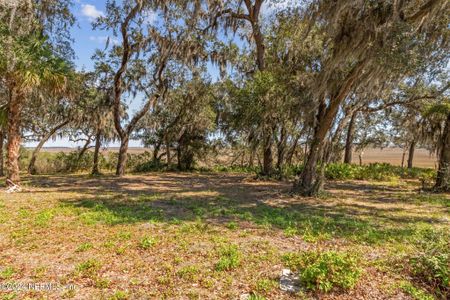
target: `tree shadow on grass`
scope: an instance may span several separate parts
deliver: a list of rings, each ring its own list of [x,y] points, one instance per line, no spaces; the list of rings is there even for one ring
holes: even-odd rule
[[[63,204],[77,209],[80,220],[87,224],[104,224],[112,226],[119,224],[130,224],[148,222],[177,224],[181,222],[200,221],[222,226],[231,221],[237,222],[241,228],[258,226],[282,230],[289,234],[300,235],[312,241],[321,239],[342,238],[371,244],[389,241],[404,241],[413,235],[415,230],[414,223],[409,220],[391,220],[391,226],[385,226],[385,220],[379,217],[365,218],[346,209],[338,209],[328,206],[307,203],[295,204],[278,207],[259,202],[251,204],[226,197],[221,194],[213,196],[179,197],[167,194],[154,196],[146,200],[144,196],[132,199],[119,196],[104,198],[94,197],[81,200],[77,199],[64,200]]]
[[[80,219],[87,224],[103,223],[108,225],[125,224],[144,222],[158,222],[173,223],[198,220],[222,225],[231,221],[240,222],[240,226],[260,226],[283,230],[290,234],[296,234],[312,239],[343,238],[371,243],[408,239],[414,232],[416,225],[420,223],[440,222],[440,220],[426,215],[401,214],[404,209],[399,205],[402,201],[392,195],[401,192],[401,188],[372,186],[365,183],[333,183],[328,185],[331,190],[338,191],[339,195],[335,194],[329,199],[290,197],[288,193],[290,189],[290,183],[255,181],[247,180],[246,175],[237,174],[152,173],[119,178],[112,176],[92,177],[84,175],[68,176],[44,176],[28,178],[30,186],[37,186],[32,192],[47,192],[51,191],[76,193],[78,197],[60,200],[64,205],[76,209]],[[339,197],[354,197],[357,201],[345,204],[335,200]],[[389,201],[389,205],[373,205],[381,201]]]

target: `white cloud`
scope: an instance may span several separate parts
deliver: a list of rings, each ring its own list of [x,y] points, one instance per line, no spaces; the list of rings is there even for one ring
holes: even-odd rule
[[[97,9],[94,5],[86,4],[82,4],[81,7],[81,13],[92,21],[93,21],[99,17],[104,16],[104,13],[100,10]]]
[[[150,25],[154,24],[157,19],[157,15],[155,11],[145,11],[144,14],[145,22]]]
[[[106,43],[109,37],[109,41],[110,45],[113,44],[118,44],[119,42],[117,38],[105,36],[91,36],[90,35],[89,40],[100,44],[106,44]]]

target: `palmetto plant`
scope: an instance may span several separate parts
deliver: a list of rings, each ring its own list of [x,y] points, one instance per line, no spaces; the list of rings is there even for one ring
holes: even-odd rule
[[[46,33],[45,26],[49,26],[44,17],[36,12],[42,1],[30,2],[23,1],[12,7],[1,5],[2,11],[0,18],[0,39],[4,42],[0,43],[0,79],[5,82],[7,100],[6,108],[7,114],[7,129],[8,141],[7,148],[8,168],[7,182],[12,185],[20,183],[18,159],[22,133],[22,118],[23,110],[32,99],[34,94],[44,91],[50,95],[56,95],[66,92],[67,84],[71,69],[64,59],[57,55]]]

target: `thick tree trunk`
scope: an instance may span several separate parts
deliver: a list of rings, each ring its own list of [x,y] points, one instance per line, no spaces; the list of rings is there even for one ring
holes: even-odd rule
[[[290,167],[292,164],[293,157],[296,151],[298,143],[300,136],[298,135],[293,142],[292,145],[289,150],[287,155],[286,162]]]
[[[321,156],[321,151],[326,137],[331,128],[338,111],[340,105],[345,98],[349,93],[359,75],[362,71],[367,61],[364,60],[355,65],[334,96],[330,98],[327,107],[323,98],[318,110],[317,124],[308,157],[306,163],[299,180],[294,182],[293,192],[309,196],[317,195],[321,187],[322,181],[322,171],[319,175],[316,168],[318,164],[318,160]],[[323,171],[324,164],[320,170]]]
[[[408,169],[412,169],[413,167],[414,152],[415,152],[416,141],[414,139],[410,144],[408,155],[408,160],[407,165],[408,163]]]
[[[94,153],[93,162],[93,166],[91,174],[93,175],[97,175],[100,174],[99,167],[99,157],[101,145],[101,136],[102,138],[101,130],[98,130],[96,136],[95,146]]]
[[[272,174],[273,168],[272,144],[273,140],[272,139],[272,134],[268,133],[265,138],[263,148],[263,169],[262,171],[264,175],[269,176]]]
[[[321,155],[321,143],[320,138],[315,138],[311,145],[310,150],[305,163],[304,168],[300,176],[300,180],[294,183],[294,192],[300,193],[305,196],[312,196],[316,194],[320,188],[320,183],[317,179],[317,167],[319,158]]]
[[[4,141],[5,135],[4,137],[4,132],[3,128],[0,128],[0,176],[4,176]]]
[[[158,161],[158,156],[161,146],[161,142],[158,142],[158,143],[154,145],[153,154],[153,161],[156,162]]]
[[[277,153],[277,163],[276,165],[277,169],[281,170],[283,166],[285,158],[285,147],[283,146],[281,147],[279,147]]]
[[[310,145],[308,154],[306,156],[304,167],[300,176],[299,180],[294,182],[293,192],[299,193],[305,196],[312,196],[317,194],[321,187],[322,181],[317,169],[319,161],[322,157],[323,148],[326,135],[330,129],[337,111],[337,106],[334,115],[327,114],[326,105],[324,101],[321,101],[316,117],[317,121],[314,131],[314,135]]]
[[[439,165],[434,190],[438,192],[446,192],[450,191],[450,112],[447,116],[446,123],[442,137],[442,145],[441,152],[439,158]]]
[[[256,154],[256,148],[252,146],[251,146],[249,158],[248,165],[249,167],[253,167],[254,166],[254,162]]]
[[[119,176],[123,176],[125,173],[127,157],[127,153],[129,140],[129,135],[126,135],[122,138],[119,150],[118,162],[116,170],[116,175]]]
[[[171,157],[170,143],[168,139],[166,139],[166,151],[167,165],[169,169],[170,167],[172,162],[170,161],[172,160]]]
[[[70,122],[67,120],[59,124],[49,131],[40,141],[34,150],[31,157],[28,167],[28,174],[32,174],[32,175],[36,174],[36,170],[35,165],[37,158],[38,155],[43,146],[58,130],[62,128]]]
[[[355,127],[355,121],[357,112],[354,112],[350,120],[348,127],[346,141],[344,159],[344,163],[349,164],[353,163],[352,162],[353,143]]]
[[[285,126],[283,126],[280,133],[280,137],[278,142],[277,145],[277,159],[276,168],[279,170],[281,170],[283,166],[285,158],[286,153],[287,133],[284,127]]]
[[[179,144],[176,150],[177,150],[177,166],[178,170],[181,170],[182,168],[182,159],[181,157],[182,153],[181,155],[182,150],[181,149]]]
[[[20,184],[19,155],[21,140],[21,120],[22,100],[20,96],[16,94],[16,91],[12,88],[10,96],[10,100],[8,104],[7,133],[8,133],[7,154],[7,185]]]
[[[272,150],[270,146],[271,145],[267,145],[264,150],[263,157],[263,174],[269,176],[272,174],[272,167],[273,163]]]
[[[407,150],[403,149],[402,156],[401,164],[401,168],[404,168],[405,157],[406,155],[406,151]]]

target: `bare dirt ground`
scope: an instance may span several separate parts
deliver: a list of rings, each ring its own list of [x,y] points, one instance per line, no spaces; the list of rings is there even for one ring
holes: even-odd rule
[[[289,194],[290,183],[266,181],[255,181],[243,174],[216,174],[164,173],[143,175],[91,177],[84,175],[26,177],[24,192],[13,194],[0,193],[0,283],[56,283],[61,289],[48,291],[0,291],[4,299],[63,299],[239,299],[243,294],[254,293],[269,299],[313,298],[318,299],[413,299],[399,287],[399,281],[410,280],[401,261],[415,246],[411,239],[425,230],[449,230],[448,196],[418,194],[416,182],[385,183],[353,182],[333,182],[327,185],[325,194],[317,198],[296,197]],[[360,257],[362,275],[356,287],[349,291],[336,290],[327,294],[305,291],[297,295],[280,291],[278,284],[280,274],[285,265],[283,258],[287,253],[297,253],[306,250],[326,250],[349,251]],[[217,265],[230,245],[235,246],[236,265],[226,270],[218,270]]]

